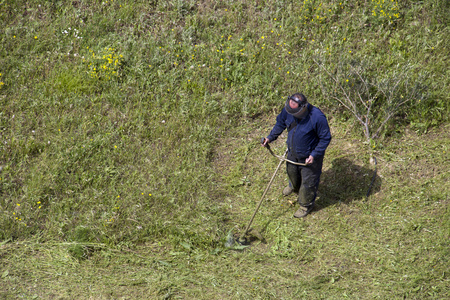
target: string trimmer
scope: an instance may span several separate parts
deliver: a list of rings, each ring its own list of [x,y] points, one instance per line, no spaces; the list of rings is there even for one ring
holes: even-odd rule
[[[246,228],[244,232],[241,236],[237,241],[239,244],[243,245],[247,243],[247,239],[245,237],[247,234],[253,221],[255,216],[261,205],[263,201],[265,196],[269,189],[281,165],[284,161],[286,161],[293,164],[298,165],[306,166],[306,164],[302,163],[294,162],[286,158],[286,155],[288,151],[288,149],[287,148],[283,156],[279,156],[275,154],[274,153],[271,149],[268,143],[265,146],[272,155],[280,160],[280,161],[267,186],[263,193],[259,202]],[[264,138],[262,138],[261,142],[263,145],[264,139]]]

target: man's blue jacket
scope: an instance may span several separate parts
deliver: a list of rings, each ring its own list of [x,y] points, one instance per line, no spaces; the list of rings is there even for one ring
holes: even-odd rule
[[[328,123],[326,117],[319,108],[308,104],[308,115],[301,119],[298,119],[288,113],[284,107],[283,109],[276,119],[276,123],[273,128],[268,137],[269,141],[273,141],[277,139],[280,134],[288,127],[288,132],[287,145],[290,152],[299,159],[306,158],[310,155],[316,158],[325,156],[325,151],[331,141],[331,135]]]

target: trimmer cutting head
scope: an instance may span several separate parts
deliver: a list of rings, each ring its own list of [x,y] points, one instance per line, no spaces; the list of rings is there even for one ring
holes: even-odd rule
[[[261,233],[253,229],[251,229],[248,233],[239,235],[237,234],[233,234],[231,230],[228,233],[227,238],[225,243],[225,247],[237,250],[241,250],[249,246],[254,242],[259,240],[260,241],[264,243],[266,243],[265,239],[262,237]]]
[[[236,241],[238,244],[243,245],[249,245],[249,242],[247,238],[245,237],[239,237]]]

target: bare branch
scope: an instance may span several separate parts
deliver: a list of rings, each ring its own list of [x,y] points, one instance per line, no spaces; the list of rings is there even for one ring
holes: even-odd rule
[[[332,88],[328,96],[340,103],[344,108],[351,112],[358,121],[363,127],[364,133],[367,141],[377,138],[390,119],[399,111],[400,107],[420,95],[418,84],[411,90],[409,77],[411,68],[409,65],[404,67],[397,65],[391,73],[385,74],[380,72],[376,75],[372,75],[371,70],[363,64],[356,65],[352,62],[351,64],[343,65],[339,63],[333,73],[315,59],[313,59],[316,64],[331,80],[322,86],[323,93],[327,93],[326,89]],[[343,75],[346,82],[351,75],[352,83],[347,85],[342,83]],[[377,76],[384,76],[385,78],[378,79]],[[371,132],[376,128],[374,135]]]

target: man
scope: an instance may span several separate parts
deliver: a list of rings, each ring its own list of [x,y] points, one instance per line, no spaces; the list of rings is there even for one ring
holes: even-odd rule
[[[288,152],[287,159],[291,161],[306,164],[306,166],[300,166],[287,162],[286,167],[290,183],[283,191],[285,197],[293,192],[298,194],[298,201],[300,208],[295,212],[294,217],[298,218],[302,218],[306,216],[313,210],[322,171],[322,167],[325,151],[331,140],[331,135],[328,123],[324,114],[316,107],[309,104],[306,98],[303,94],[297,93],[288,98],[283,109],[276,119],[276,123],[268,136],[263,141],[262,145],[265,146],[269,143],[277,139],[280,134],[287,128],[288,134],[287,140]]]

